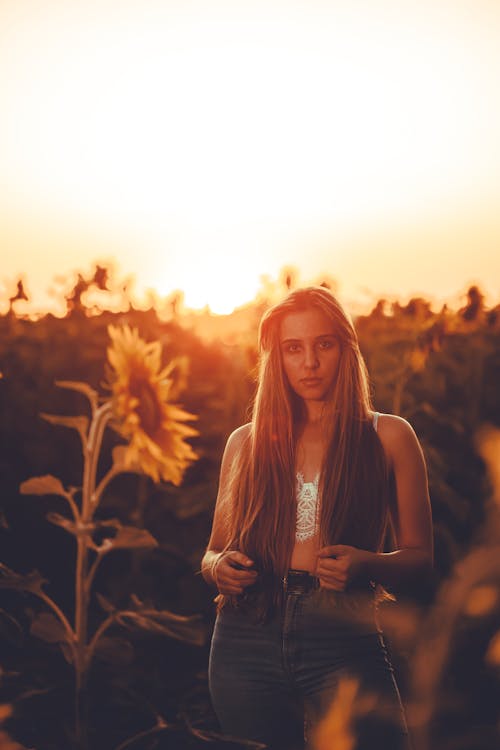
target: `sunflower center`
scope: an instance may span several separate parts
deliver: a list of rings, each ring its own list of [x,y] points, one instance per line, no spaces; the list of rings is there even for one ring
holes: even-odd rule
[[[161,425],[162,421],[161,417],[162,413],[161,405],[157,391],[152,383],[146,378],[137,373],[130,378],[130,393],[140,401],[136,410],[140,420],[141,427],[150,437],[154,437]]]

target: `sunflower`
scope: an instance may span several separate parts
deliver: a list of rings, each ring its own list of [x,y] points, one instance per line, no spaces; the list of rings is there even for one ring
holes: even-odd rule
[[[139,335],[137,329],[132,329],[128,326],[118,327],[110,325],[108,331],[112,344],[107,351],[109,365],[107,369],[108,383],[112,393],[111,398],[115,428],[128,442],[125,453],[125,468],[139,469],[157,482],[161,479],[179,485],[186,467],[198,457],[185,439],[197,435],[197,431],[184,423],[197,418],[169,401],[179,390],[179,376],[174,381],[173,372],[182,373],[186,368],[186,358],[173,359],[166,368],[161,369],[161,346],[159,341],[147,343]]]

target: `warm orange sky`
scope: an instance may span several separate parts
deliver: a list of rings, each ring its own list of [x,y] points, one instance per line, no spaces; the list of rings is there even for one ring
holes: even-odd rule
[[[254,296],[261,274],[276,276],[283,265],[297,265],[305,282],[325,272],[338,279],[341,297],[363,303],[378,295],[403,297],[416,293],[456,302],[470,282],[478,282],[495,302],[500,299],[500,43],[500,4],[495,0],[323,0],[225,0],[1,0],[0,5],[0,296],[4,298],[22,273],[36,305],[43,305],[54,276],[78,269],[88,273],[94,260],[113,259],[121,276],[136,275],[138,291],[151,287],[163,294],[180,287],[186,291],[186,303],[226,311]]]

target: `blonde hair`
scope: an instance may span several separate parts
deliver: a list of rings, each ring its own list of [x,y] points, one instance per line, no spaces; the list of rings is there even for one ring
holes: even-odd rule
[[[282,301],[264,312],[259,329],[259,380],[253,407],[251,428],[233,469],[231,485],[231,511],[228,518],[229,548],[240,550],[256,561],[264,587],[264,611],[279,598],[279,581],[288,569],[295,538],[296,510],[295,492],[296,448],[299,427],[306,417],[304,404],[289,385],[283,365],[279,338],[281,322],[287,314],[314,308],[321,310],[331,322],[341,348],[340,361],[335,384],[324,405],[324,422],[326,429],[326,447],[320,478],[320,545],[342,543],[376,551],[382,548],[388,520],[387,470],[383,450],[372,424],[368,375],[351,319],[330,291],[322,287],[308,287],[293,291]]]

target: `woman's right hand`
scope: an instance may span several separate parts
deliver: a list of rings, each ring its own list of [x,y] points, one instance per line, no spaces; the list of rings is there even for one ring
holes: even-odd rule
[[[229,550],[229,551],[220,552],[214,561],[211,571],[212,577],[217,588],[220,593],[226,595],[238,595],[243,593],[245,588],[255,583],[258,576],[257,571],[251,569],[254,564],[252,560],[242,553],[238,551]]]

